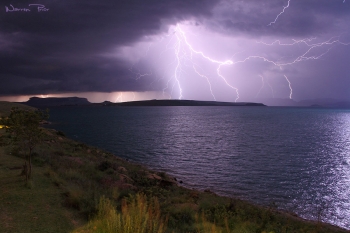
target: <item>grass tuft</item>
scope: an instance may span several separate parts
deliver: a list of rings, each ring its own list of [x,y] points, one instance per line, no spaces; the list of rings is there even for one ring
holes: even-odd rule
[[[86,232],[86,233],[93,232],[107,232],[130,233],[160,233],[165,232],[165,221],[161,217],[159,204],[157,199],[153,198],[148,202],[146,196],[140,194],[135,195],[122,200],[121,213],[118,213],[113,203],[109,199],[102,196],[100,199],[98,206],[98,212],[94,219],[89,222],[86,226],[76,230],[75,233]]]

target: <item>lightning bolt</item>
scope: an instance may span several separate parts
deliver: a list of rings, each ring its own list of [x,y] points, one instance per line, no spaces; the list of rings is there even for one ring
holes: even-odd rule
[[[268,81],[267,83],[270,88],[272,95],[273,99],[275,96],[274,95],[274,91],[272,87]]]
[[[305,52],[290,62],[274,62],[267,59],[265,60],[268,62],[280,67],[294,64],[300,62],[308,60],[315,60],[319,59],[330,51],[333,45],[337,44],[346,45],[350,45],[350,43],[345,43],[340,41],[340,36],[334,36],[329,39],[329,40],[322,42],[311,44],[307,42],[310,42],[316,39],[316,38],[305,39],[301,40],[292,40],[295,42],[288,44],[281,43],[278,39],[270,44],[262,42],[256,42],[269,46],[277,45],[282,46],[293,46],[301,43],[309,47]],[[310,54],[314,49],[323,47],[326,46],[330,46],[326,51],[316,56],[310,56],[307,54]]]
[[[257,98],[258,96],[263,88],[264,88],[265,83],[264,82],[264,77],[262,75],[258,75],[261,77],[262,81],[262,85],[257,94],[256,95]]]
[[[271,25],[276,23],[280,15],[282,15],[289,6],[290,4],[290,0],[288,0],[288,1],[287,5],[283,7],[283,9],[276,17],[274,21],[270,22],[267,26],[271,26]]]
[[[261,91],[264,87],[265,86],[265,82],[267,83],[271,91],[273,99],[274,97],[274,91],[272,87],[268,81],[267,80],[265,81],[263,76],[262,75],[258,75],[260,76],[262,81],[262,85],[259,90],[257,94],[256,93],[256,98],[257,98]]]
[[[200,76],[206,79],[209,85],[209,87],[211,94],[212,95],[214,100],[216,101],[216,99],[213,93],[211,84],[207,76],[204,75],[198,72],[198,70],[196,69],[194,65],[193,64],[193,68],[196,73]]]
[[[139,80],[141,78],[145,76],[151,76],[153,73],[151,69],[150,70],[149,72],[145,73],[141,73],[139,69],[133,67],[137,64],[137,62],[133,64],[132,64],[130,68],[129,69],[130,72],[134,74],[135,78],[135,80]],[[142,58],[146,58],[151,48],[154,44],[153,41],[152,43],[148,43],[150,44],[148,45],[146,50],[143,55],[139,58],[139,62]]]
[[[318,38],[314,37],[313,38],[309,38],[298,40],[292,39],[293,43],[283,43],[279,40],[275,40],[275,41],[271,43],[267,43],[259,41],[256,41],[256,43],[265,44],[263,45],[270,46],[276,45],[283,46],[291,46],[301,43],[305,44],[309,46],[311,45],[307,42],[310,42]]]
[[[290,0],[288,0],[288,1],[287,5],[283,7],[283,9],[276,17],[274,21],[270,22],[267,26],[271,26],[271,25],[276,23],[279,17],[280,16],[281,16],[290,5]],[[346,0],[343,0],[343,2],[344,4]]]
[[[285,66],[289,66],[301,62],[320,59],[325,55],[336,45],[350,45],[350,43],[346,43],[340,40],[341,36],[335,36],[325,41],[317,42],[315,37],[298,40],[292,39],[291,43],[285,43],[279,40],[269,43],[258,41],[256,43],[266,46],[275,46],[288,47],[298,46],[299,55],[281,60],[276,60],[267,56],[251,55],[239,59],[235,58],[238,53],[234,54],[229,60],[219,60],[208,55],[203,51],[196,49],[189,41],[184,30],[182,28],[180,23],[174,27],[172,32],[167,35],[162,40],[167,37],[171,38],[166,42],[165,49],[160,53],[159,57],[163,58],[164,53],[170,51],[174,60],[166,66],[157,66],[156,73],[164,72],[161,78],[157,79],[158,81],[163,80],[167,80],[163,89],[163,97],[173,98],[173,90],[178,89],[178,99],[182,99],[185,92],[182,83],[184,80],[184,74],[191,75],[188,71],[192,72],[199,77],[203,78],[208,85],[210,93],[213,99],[217,101],[212,84],[212,79],[216,77],[223,81],[225,85],[234,91],[235,95],[235,103],[240,98],[240,94],[238,88],[232,85],[228,80],[223,73],[223,69],[227,67],[231,67],[238,64],[248,62],[252,60],[259,60],[281,69]],[[196,63],[198,59],[214,66],[208,69],[214,68],[217,74],[211,75],[206,75],[203,68]],[[274,98],[274,91],[272,87],[262,75],[261,77],[263,84],[256,96],[257,98],[265,86],[265,80],[271,91]],[[153,72],[142,74],[137,70],[132,68],[131,71],[137,75],[137,80],[147,75],[152,75]],[[288,83],[290,89],[289,98],[292,99],[292,86],[289,79],[285,76],[285,78]],[[119,96],[117,100],[121,101],[123,96]],[[170,66],[173,72],[168,73]],[[284,9],[288,8],[290,0]],[[151,84],[156,81],[155,79]]]
[[[134,71],[134,68],[132,67],[128,70],[131,72],[136,76],[135,80],[139,80],[141,78],[145,76],[149,76],[153,74],[151,69],[149,73],[141,73],[137,68],[137,71]]]
[[[289,98],[292,99],[292,95],[293,89],[292,91],[291,83],[285,74],[284,76],[287,81],[289,86],[290,92]]]
[[[221,75],[220,70],[221,66],[226,65],[232,65],[233,63],[233,62],[229,60],[227,61],[222,64],[221,63],[217,69],[217,72],[218,76],[222,78],[226,84],[226,85],[235,90],[236,94],[237,97],[236,97],[235,101],[236,103],[239,98],[239,93],[238,88],[234,87],[235,86],[230,85],[224,77],[225,76]]]
[[[166,83],[166,85],[163,89],[163,97],[165,97],[166,93],[166,91],[169,87],[169,83],[171,80],[170,78]],[[171,99],[171,93],[168,98],[169,99]]]
[[[181,44],[181,40],[178,34],[176,34],[177,42],[177,44],[175,48],[175,54],[177,62],[177,64],[175,70],[174,77],[178,86],[180,93],[179,99],[182,99],[182,90],[179,79],[178,80],[178,75],[181,70],[181,60],[179,56],[180,54]]]
[[[118,96],[116,100],[116,102],[123,102],[123,92],[121,92]]]
[[[179,99],[183,98],[182,97],[182,90],[181,85],[179,79],[179,74],[182,70],[181,67],[181,63],[183,59],[187,59],[192,61],[194,55],[196,55],[214,64],[218,64],[217,70],[217,74],[225,83],[225,84],[236,92],[236,97],[235,102],[239,99],[239,95],[238,88],[235,87],[228,83],[227,79],[221,74],[221,67],[225,65],[232,65],[234,61],[228,60],[224,61],[220,61],[212,58],[204,54],[204,52],[195,50],[192,45],[188,42],[187,38],[183,30],[177,25],[175,32],[176,34],[177,42],[175,48],[175,54],[177,63],[173,77],[175,78],[177,85],[179,89],[180,93]],[[184,56],[180,57],[180,53],[181,47],[182,44],[186,45],[186,47],[190,52],[189,56],[185,51],[182,51],[183,55]],[[209,80],[206,76],[205,78],[209,84],[212,96],[216,99],[212,92],[211,85]],[[193,65],[194,70],[200,77],[204,77],[204,76],[199,73],[195,68]]]
[[[349,45],[350,43],[345,43],[340,41],[340,36],[335,36],[324,42],[312,43],[317,38],[310,38],[299,40],[295,40],[291,43],[282,43],[281,41],[277,40],[271,43],[257,42],[268,46],[272,46],[276,45],[281,46],[295,46],[299,44],[303,44],[307,47],[306,51],[291,61],[279,62],[270,59],[263,56],[257,56],[257,55],[245,57],[244,59],[235,61],[231,60],[221,61],[207,56],[204,52],[196,50],[188,41],[184,31],[177,25],[175,33],[177,40],[176,45],[174,49],[176,58],[176,65],[175,72],[173,76],[180,91],[180,100],[183,96],[183,91],[181,87],[180,76],[183,71],[182,64],[185,59],[192,61],[193,57],[196,56],[203,58],[209,62],[217,65],[216,74],[223,80],[225,84],[236,92],[235,103],[239,98],[239,91],[237,87],[232,86],[222,74],[220,69],[224,66],[230,66],[256,59],[269,63],[282,69],[283,66],[286,66],[309,60],[315,60],[319,59],[329,52],[334,44]],[[212,86],[208,77],[200,73],[193,64],[193,70],[201,77],[205,78],[209,85],[210,91],[212,96],[216,100],[215,96],[213,93]],[[315,49],[324,47],[328,46],[327,50],[317,55],[310,55]],[[285,77],[288,82],[290,90],[290,98],[292,98],[292,91],[291,84],[287,77]],[[190,54],[186,53],[181,46],[185,46],[190,52]],[[270,84],[268,84],[274,97],[274,91]],[[169,80],[166,87],[163,92],[168,88]],[[172,88],[174,88],[173,84]]]

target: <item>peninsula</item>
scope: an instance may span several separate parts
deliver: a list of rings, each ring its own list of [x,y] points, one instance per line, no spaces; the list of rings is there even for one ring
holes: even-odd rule
[[[264,106],[266,105],[260,103],[242,102],[228,102],[208,101],[187,100],[147,100],[145,101],[138,101],[124,102],[111,104],[111,105],[120,106]]]
[[[86,98],[74,97],[53,98],[53,97],[46,98],[32,97],[26,102],[21,102],[23,104],[35,107],[65,106],[110,106],[266,106],[262,103],[244,102],[229,102],[209,101],[187,100],[148,100],[138,101],[122,102],[114,103],[109,101],[105,101],[101,103],[93,103],[89,102]]]

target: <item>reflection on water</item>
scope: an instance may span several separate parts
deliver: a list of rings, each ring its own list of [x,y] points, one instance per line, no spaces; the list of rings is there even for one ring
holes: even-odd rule
[[[323,220],[350,229],[350,110],[291,108],[239,107],[128,107],[66,108],[53,108],[50,113],[52,121],[61,123],[52,126],[63,131],[69,136],[93,145],[104,148],[122,157],[146,164],[155,169],[166,171],[183,181],[186,186],[202,189],[210,189],[220,194],[235,196],[258,203],[268,205],[275,202],[279,208],[295,212],[304,218]]]

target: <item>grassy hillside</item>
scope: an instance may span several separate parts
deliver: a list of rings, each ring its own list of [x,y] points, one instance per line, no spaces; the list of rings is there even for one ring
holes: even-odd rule
[[[6,115],[8,115],[9,114],[12,107],[17,107],[21,109],[29,110],[33,110],[35,108],[26,105],[15,103],[3,101],[0,101],[0,117]]]
[[[61,191],[53,186],[50,178],[45,175],[46,169],[43,167],[35,167],[35,177],[31,188],[26,187],[24,178],[19,175],[21,171],[21,166],[25,160],[4,153],[4,149],[0,147],[0,185],[1,189],[0,194],[0,232],[68,232],[75,227],[74,217],[72,212],[65,208],[62,208],[62,202]]]
[[[25,152],[12,143],[11,136],[0,128],[0,232],[134,232],[163,232],[244,232],[265,233],[276,232],[350,232],[323,223],[306,221],[287,213],[283,213],[273,209],[257,206],[241,200],[217,196],[214,193],[188,189],[179,186],[175,179],[164,173],[152,171],[140,165],[131,163],[99,149],[66,138],[62,132],[46,129],[44,141],[35,150],[33,158],[33,179],[29,184],[25,184],[25,178],[20,175],[24,162]],[[126,226],[135,227],[130,231],[126,231]]]

